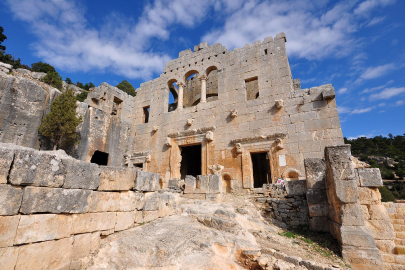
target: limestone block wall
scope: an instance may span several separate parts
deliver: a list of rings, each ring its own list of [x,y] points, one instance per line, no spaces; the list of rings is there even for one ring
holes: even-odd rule
[[[405,202],[385,202],[381,204],[387,209],[389,219],[394,229],[394,245],[390,241],[384,247],[386,251],[383,255],[384,262],[392,267],[390,269],[405,269]]]
[[[305,180],[296,180],[294,181],[289,181],[285,182],[285,186],[278,184],[265,185],[264,198],[260,198],[257,200],[264,202],[267,206],[265,210],[273,220],[274,223],[283,228],[292,229],[300,228],[304,229],[308,228],[309,221],[308,208],[306,197],[306,193],[307,189]]]
[[[170,179],[180,178],[181,148],[190,145],[201,144],[201,175],[209,174],[208,166],[219,164],[225,167],[223,173],[231,176],[234,190],[239,192],[253,189],[253,174],[250,153],[265,152],[269,154],[271,166],[271,179],[273,183],[279,178],[292,178],[305,179],[304,166],[304,158],[322,158],[325,146],[343,144],[343,139],[332,85],[327,85],[305,89],[294,88],[285,45],[286,37],[281,32],[275,38],[269,37],[262,42],[258,41],[250,45],[230,51],[220,44],[205,46],[196,51],[187,50],[180,53],[179,58],[169,61],[160,77],[142,84],[134,101],[134,110],[129,154],[149,153],[151,157],[145,166],[147,171],[159,173],[163,179],[166,188]],[[197,71],[197,76],[204,76],[213,69],[217,70],[218,92],[218,100],[197,105],[168,112],[169,88],[173,82],[185,84],[187,75]],[[250,81],[257,80],[259,95],[257,99],[248,100],[246,91]],[[143,123],[143,114],[146,107],[150,108],[149,123]],[[205,138],[208,131],[212,132],[212,141]],[[193,124],[187,125],[188,119],[193,119]]]
[[[159,176],[152,173],[137,171],[135,169],[100,166],[70,158],[61,151],[44,152],[0,143],[0,269],[81,269],[87,265],[90,254],[97,252],[101,238],[116,232],[131,228],[161,217],[173,214],[180,194],[172,193],[156,192],[159,184]]]

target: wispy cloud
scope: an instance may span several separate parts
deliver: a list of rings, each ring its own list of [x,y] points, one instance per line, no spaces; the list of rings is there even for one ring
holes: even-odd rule
[[[370,27],[371,26],[378,24],[382,22],[387,18],[385,17],[375,17],[366,25]]]
[[[388,5],[394,4],[397,1],[393,0],[366,0],[359,4],[359,5],[354,11],[354,12],[356,15],[367,16],[370,14],[370,11],[376,8],[380,7],[384,7]]]
[[[353,112],[352,110],[350,114],[360,114],[369,112],[375,108],[373,107],[367,107],[369,108],[358,109],[354,109]]]
[[[404,100],[400,100],[395,103],[396,106],[400,106],[404,104]]]
[[[348,92],[348,89],[346,88],[342,88],[337,91],[339,95],[340,94],[344,94]]]
[[[374,106],[372,107],[356,109],[354,109],[347,107],[338,106],[337,109],[339,114],[349,114],[351,115],[356,114],[360,114],[369,112],[375,108]]]
[[[387,88],[378,93],[370,95],[369,99],[372,100],[379,100],[388,99],[395,96],[405,93],[405,87],[398,88],[394,87],[390,88]]]
[[[368,68],[361,74],[360,79],[365,80],[373,79],[376,78],[380,77],[384,75],[390,71],[396,68],[394,64],[385,64],[387,65],[382,65],[375,67],[370,67]]]

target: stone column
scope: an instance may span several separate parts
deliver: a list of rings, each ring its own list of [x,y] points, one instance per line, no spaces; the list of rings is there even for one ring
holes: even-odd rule
[[[203,75],[202,76],[201,75],[199,79],[201,82],[201,95],[200,102],[202,103],[206,103],[206,86],[207,76]]]
[[[183,92],[185,85],[183,82],[180,82],[177,84],[179,92],[178,95],[178,102],[177,109],[179,110],[183,110]]]

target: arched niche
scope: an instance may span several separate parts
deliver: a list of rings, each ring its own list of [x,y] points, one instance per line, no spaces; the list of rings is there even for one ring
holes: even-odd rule
[[[210,66],[206,71],[207,80],[207,84],[206,97],[207,102],[218,100],[218,68],[215,66]]]
[[[168,113],[177,109],[178,99],[178,91],[177,80],[175,79],[171,79],[173,80],[169,80],[168,85],[168,92],[169,96],[168,107]]]
[[[199,79],[199,72],[196,70],[191,70],[186,73],[184,77],[185,85],[183,92],[183,106],[184,108],[194,106],[198,104],[200,99],[201,91],[201,83]],[[198,101],[197,103],[195,102]]]

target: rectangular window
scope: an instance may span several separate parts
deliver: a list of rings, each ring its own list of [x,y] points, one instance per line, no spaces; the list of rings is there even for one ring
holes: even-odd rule
[[[258,77],[254,77],[245,80],[246,90],[246,99],[249,100],[257,99],[259,96]]]
[[[122,104],[122,100],[118,99],[120,98],[114,97],[113,104],[112,112],[111,115],[119,115],[119,114],[121,110]]]
[[[147,106],[143,108],[143,123],[148,123],[149,119],[150,106]]]

